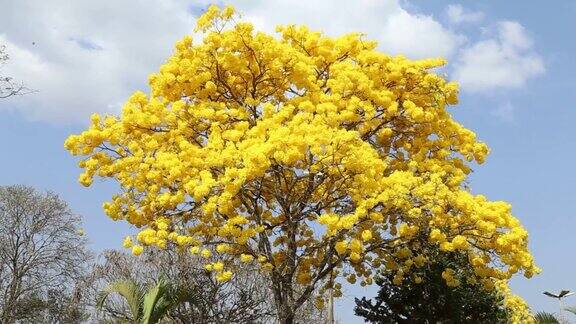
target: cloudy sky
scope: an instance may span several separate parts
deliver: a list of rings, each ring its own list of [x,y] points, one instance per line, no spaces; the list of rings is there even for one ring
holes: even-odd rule
[[[574,1],[556,1],[554,7],[538,1],[520,3],[508,1],[443,1],[417,0],[405,1],[383,0],[333,1],[246,0],[216,3],[232,4],[259,29],[273,31],[275,25],[290,23],[305,24],[333,35],[360,30],[379,42],[380,50],[413,58],[443,56],[450,61],[444,73],[461,84],[461,104],[453,109],[453,115],[492,147],[492,153],[486,164],[476,168],[471,180],[473,190],[495,200],[509,200],[514,206],[514,211],[531,232],[531,247],[544,272],[532,280],[517,279],[513,283],[514,290],[528,300],[535,310],[556,311],[556,304],[542,295],[542,290],[576,289],[576,280],[573,274],[576,219],[574,211],[576,175],[568,168],[576,158],[574,129],[576,92],[576,48],[571,33],[576,26],[572,19],[576,11]],[[121,237],[132,230],[123,225],[111,223],[102,213],[100,205],[116,189],[112,183],[98,182],[89,190],[76,184],[78,169],[62,147],[65,137],[84,128],[92,111],[117,113],[130,92],[146,88],[147,75],[155,71],[171,52],[173,43],[184,35],[191,33],[196,19],[211,1],[201,0],[136,0],[114,1],[92,0],[0,0],[0,43],[6,46],[11,61],[0,67],[2,75],[11,75],[37,91],[32,94],[0,100],[0,141],[4,154],[0,162],[0,184],[22,183],[57,192],[85,217],[86,230],[95,249],[117,248]],[[353,296],[372,294],[373,290],[348,289],[346,296],[339,304],[338,317],[346,323],[357,321],[350,313]]]

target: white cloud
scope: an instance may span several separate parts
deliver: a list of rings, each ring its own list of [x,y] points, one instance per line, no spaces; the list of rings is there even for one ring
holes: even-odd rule
[[[85,121],[91,112],[117,112],[122,103],[133,90],[145,88],[148,74],[153,73],[172,50],[173,42],[192,31],[195,19],[192,13],[197,14],[208,5],[208,0],[196,1],[166,0],[135,0],[115,2],[81,0],[75,1],[57,0],[48,2],[41,0],[11,1],[0,10],[0,21],[4,22],[3,36],[0,41],[7,45],[11,59],[5,71],[25,82],[27,86],[39,90],[34,94],[0,102],[0,109],[18,109],[29,118],[57,122],[70,122]],[[277,24],[306,24],[332,35],[355,31],[366,32],[368,37],[380,41],[382,50],[415,58],[452,55],[462,39],[429,16],[413,15],[402,8],[398,0],[322,1],[262,1],[256,1],[232,1],[247,20],[251,21],[259,28],[272,32]]]
[[[433,56],[451,56],[463,41],[463,37],[449,30],[443,26],[431,16],[410,13],[402,7],[398,0],[322,1],[315,0],[301,1],[278,0],[274,1],[239,1],[235,3],[247,19],[251,21],[258,27],[273,32],[273,27],[278,24],[305,24],[314,29],[322,30],[330,35],[337,35],[354,31],[366,33],[368,38],[378,40],[380,49],[394,55],[402,54],[412,58],[423,58]]]
[[[118,112],[121,105],[132,92],[139,89],[146,90],[146,79],[170,54],[175,41],[193,30],[196,15],[206,7],[210,0],[130,0],[115,2],[88,0],[66,1],[21,0],[8,2],[0,12],[3,28],[0,41],[6,44],[12,60],[5,67],[5,72],[25,82],[28,87],[38,89],[37,93],[0,102],[0,109],[16,109],[29,118],[54,122],[72,122],[85,121],[91,112]],[[452,60],[466,43],[466,37],[439,22],[432,16],[412,13],[405,9],[407,4],[396,0],[360,0],[356,1],[316,0],[299,1],[283,0],[268,1],[260,0],[248,1],[232,0],[245,19],[254,23],[257,28],[272,32],[277,24],[308,24],[312,29],[321,30],[332,36],[354,31],[365,32],[368,38],[379,41],[379,48],[391,54],[403,54],[411,58],[442,56]],[[530,38],[523,37],[524,31],[502,26],[499,40],[489,40],[487,44],[478,43],[462,52],[466,59],[459,59],[455,75],[461,77],[466,87],[478,88],[478,82],[473,78],[475,64],[468,64],[468,59],[480,60],[483,68],[501,69],[498,64],[519,58],[518,51],[523,53],[531,48]],[[492,66],[488,53],[498,56]],[[460,16],[467,17],[470,13],[463,11]]]
[[[478,23],[484,19],[484,13],[477,11],[467,11],[459,4],[448,5],[446,12],[449,20],[452,24],[471,23]]]
[[[413,15],[402,9],[401,11],[389,18],[380,33],[381,48],[382,47],[392,53],[404,53],[413,58],[423,58],[432,56],[451,57],[457,48],[465,41],[465,37],[458,35],[444,27],[430,16],[418,15]]]
[[[179,1],[160,1],[140,0],[115,2],[82,0],[76,1],[57,0],[53,1],[25,0],[8,2],[0,11],[0,21],[4,22],[0,42],[6,44],[10,60],[4,67],[4,73],[24,82],[28,88],[37,89],[36,93],[0,101],[0,109],[17,109],[28,118],[52,122],[70,122],[85,121],[91,112],[118,112],[120,104],[135,90],[145,87],[148,74],[154,71],[170,53],[176,40],[192,31],[195,18],[188,14],[186,5]]]
[[[500,38],[509,46],[515,48],[519,50],[524,50],[532,48],[533,43],[529,36],[526,34],[526,30],[522,25],[517,22],[513,21],[504,21],[499,23],[498,29]]]
[[[497,118],[502,121],[510,123],[514,123],[515,121],[515,114],[516,108],[509,102],[505,102],[497,107],[495,110],[491,111],[491,115]]]
[[[479,41],[463,49],[456,62],[452,76],[458,81],[465,90],[476,92],[518,88],[524,86],[528,80],[544,73],[545,69],[542,58],[534,51],[532,41],[523,26],[516,22],[510,21],[505,21],[497,24],[495,37]]]

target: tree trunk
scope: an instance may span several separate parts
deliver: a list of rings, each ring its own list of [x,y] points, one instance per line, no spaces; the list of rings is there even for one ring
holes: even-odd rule
[[[16,278],[15,274],[11,281],[8,296],[4,302],[4,308],[2,313],[1,322],[3,324],[11,323],[13,321],[12,316],[14,309],[14,305],[18,298],[19,292],[18,292],[20,284],[19,281],[20,278]]]
[[[293,324],[295,315],[293,310],[286,306],[285,306],[281,308],[279,314],[279,318],[280,324]]]
[[[276,311],[278,318],[278,322],[281,324],[293,324],[295,318],[296,308],[291,301],[291,292],[286,291],[286,287],[281,284],[280,280],[276,278],[277,281],[273,283],[272,288],[274,293],[275,301]]]

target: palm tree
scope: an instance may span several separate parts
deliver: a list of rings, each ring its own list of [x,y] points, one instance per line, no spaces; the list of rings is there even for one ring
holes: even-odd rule
[[[559,321],[553,314],[545,312],[539,312],[535,314],[534,318],[537,324],[557,324],[561,323]]]
[[[123,314],[125,323],[130,323],[149,324],[156,323],[168,315],[169,310],[190,297],[190,296],[183,291],[174,287],[166,278],[161,277],[156,284],[147,290],[144,286],[132,280],[120,280],[112,283],[100,292],[96,302],[97,309],[101,310],[110,294],[117,293],[125,299],[129,309],[129,314]]]

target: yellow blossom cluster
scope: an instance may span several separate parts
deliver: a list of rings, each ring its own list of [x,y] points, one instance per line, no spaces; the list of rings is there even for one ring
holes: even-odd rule
[[[495,282],[495,287],[499,293],[503,296],[504,306],[507,311],[509,319],[509,323],[514,324],[531,324],[536,322],[531,312],[530,308],[525,300],[519,296],[512,293],[509,287],[507,280],[499,280]]]
[[[341,275],[351,282],[372,283],[374,268],[383,267],[398,270],[398,281],[428,260],[415,242],[424,238],[444,251],[460,251],[468,254],[478,280],[508,278],[519,271],[529,277],[538,271],[527,248],[528,234],[511,212],[511,205],[470,193],[463,185],[472,162],[483,163],[489,148],[450,116],[448,107],[457,103],[458,86],[433,72],[445,63],[443,59],[410,60],[402,56],[392,56],[376,51],[377,44],[356,32],[333,38],[299,25],[278,26],[276,36],[256,31],[250,23],[236,22],[234,9],[211,7],[198,21],[197,30],[204,34],[198,43],[188,36],[177,42],[174,54],[149,78],[151,93],[135,92],[127,101],[120,116],[93,115],[88,129],[67,139],[64,146],[74,155],[82,156],[80,183],[88,187],[95,176],[116,180],[123,189],[102,207],[113,220],[125,220],[141,230],[135,238],[126,239],[123,245],[139,255],[144,248],[174,246],[209,259],[215,253],[243,262],[254,262],[271,275],[279,290],[289,282],[313,286],[329,275]],[[208,264],[222,282],[231,278],[232,264]],[[445,280],[452,285],[458,284],[447,269]]]
[[[456,287],[460,285],[460,280],[454,277],[455,273],[456,272],[452,269],[448,268],[442,272],[442,277],[446,282],[446,284],[450,287]]]
[[[216,280],[220,282],[224,282],[228,281],[232,278],[233,274],[230,270],[225,271],[224,268],[224,263],[220,261],[212,263],[207,263],[204,268],[208,271],[212,271],[216,272]]]

